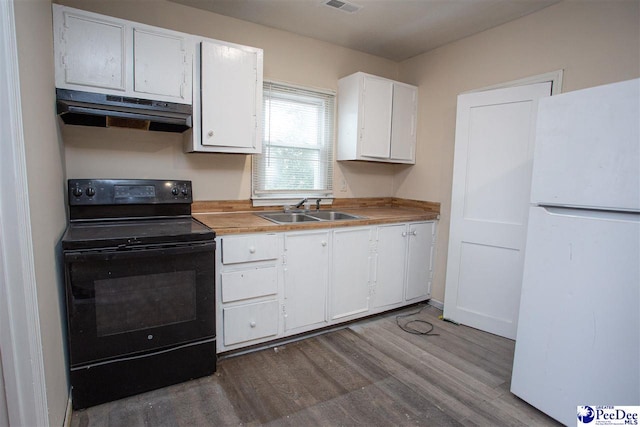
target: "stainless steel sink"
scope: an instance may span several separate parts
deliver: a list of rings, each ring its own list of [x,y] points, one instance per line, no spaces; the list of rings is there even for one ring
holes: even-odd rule
[[[322,220],[328,221],[349,220],[360,219],[360,217],[358,216],[337,211],[317,211],[313,212],[309,212],[308,215]]]
[[[313,222],[321,220],[302,213],[287,213],[279,212],[277,213],[270,213],[258,214],[258,216],[279,224],[288,223],[309,222]]]
[[[362,217],[337,211],[312,211],[307,213],[297,212],[272,212],[257,214],[258,216],[276,223],[281,224],[305,222],[328,221],[335,221],[360,219]]]

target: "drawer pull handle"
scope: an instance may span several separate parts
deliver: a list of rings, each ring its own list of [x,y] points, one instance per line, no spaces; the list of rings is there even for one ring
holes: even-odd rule
[[[327,244],[327,242],[326,241],[322,241],[321,244],[324,248]]]
[[[256,327],[256,323],[257,322],[254,321],[250,322],[250,326],[251,328],[255,328]]]
[[[250,253],[253,254],[257,251],[256,250],[255,247],[250,247],[249,250]]]

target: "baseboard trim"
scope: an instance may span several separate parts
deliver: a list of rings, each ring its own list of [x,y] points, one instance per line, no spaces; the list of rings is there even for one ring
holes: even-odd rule
[[[71,425],[72,411],[72,402],[71,389],[69,389],[68,399],[63,426],[64,427],[70,427]]]
[[[428,304],[440,310],[443,310],[444,306],[443,302],[432,299],[431,298],[428,302]]]

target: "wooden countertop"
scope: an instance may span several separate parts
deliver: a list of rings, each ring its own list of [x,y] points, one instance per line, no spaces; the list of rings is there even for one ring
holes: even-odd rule
[[[321,207],[321,210],[337,210],[363,217],[360,219],[352,220],[308,222],[285,224],[278,224],[256,215],[268,211],[275,211],[282,212],[282,207],[251,208],[251,201],[228,201],[194,202],[192,209],[192,216],[214,230],[219,235],[265,232],[272,232],[343,227],[378,224],[432,220],[438,219],[440,207],[439,203],[392,198],[361,198],[357,199],[335,199],[331,207]]]

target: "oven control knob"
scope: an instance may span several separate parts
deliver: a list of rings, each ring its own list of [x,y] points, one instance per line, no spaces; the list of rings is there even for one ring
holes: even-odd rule
[[[92,197],[96,194],[96,190],[92,187],[88,187],[86,190],[86,194],[88,197]]]
[[[173,187],[171,191],[171,193],[175,196],[177,196],[179,193],[179,189],[177,187]]]
[[[72,192],[72,194],[76,197],[80,197],[83,193],[82,189],[79,187],[75,187]]]
[[[182,191],[182,195],[187,196],[188,194],[188,190],[187,188],[183,188]]]

